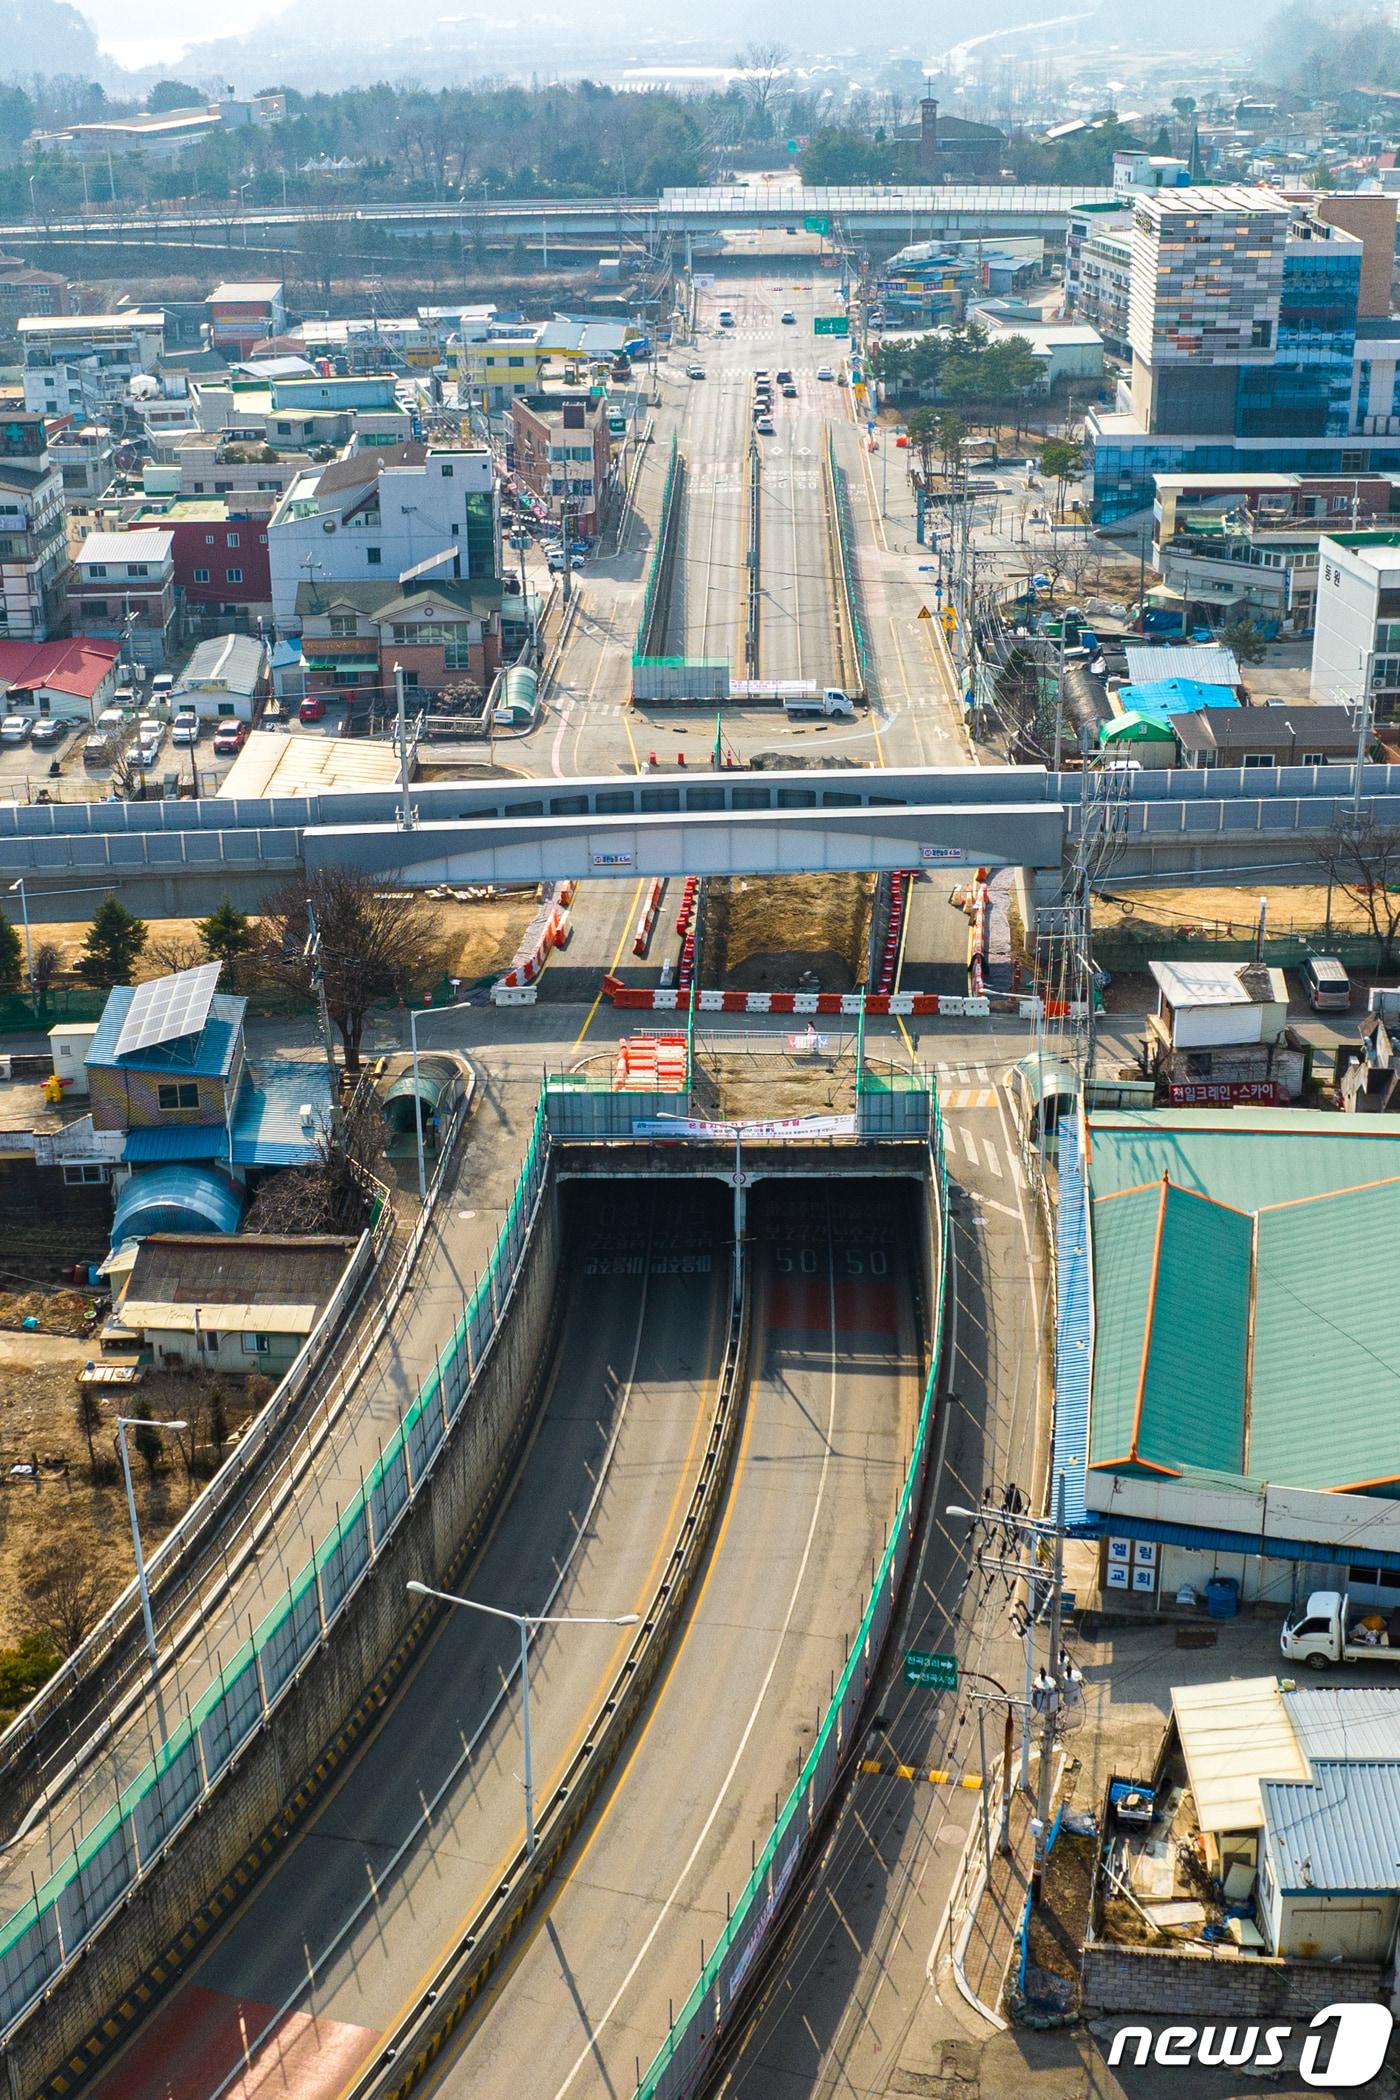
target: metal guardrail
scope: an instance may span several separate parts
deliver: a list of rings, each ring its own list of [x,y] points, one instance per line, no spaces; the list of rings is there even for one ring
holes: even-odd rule
[[[760,675],[761,655],[761,613],[762,593],[761,560],[762,474],[762,453],[755,436],[751,433],[749,448],[748,527],[746,594],[745,655],[746,676],[756,678]]]
[[[856,1637],[806,1761],[724,1929],[663,2044],[637,2085],[637,2100],[690,2100],[711,2072],[739,2005],[745,1982],[781,1916],[786,1898],[800,1882],[799,1869],[821,1838],[823,1816],[858,1745],[860,1719],[893,1616],[900,1583],[913,1541],[937,1415],[949,1242],[946,1175],[941,1121],[935,1107],[929,1142],[931,1177],[937,1205],[940,1254],[931,1364],[916,1429],[913,1451],[887,1542]]]
[[[363,1487],[288,1589],[288,1603],[269,1614],[94,1828],[74,1842],[71,1857],[0,1928],[0,2042],[11,2032],[37,1998],[80,1956],[104,1921],[161,1858],[187,1821],[203,1804],[249,1734],[263,1721],[371,1564],[430,1465],[495,1333],[524,1251],[544,1180],[548,1143],[541,1101],[517,1189],[489,1263],[440,1361]],[[325,1411],[285,1469],[282,1495],[269,1495],[225,1561],[221,1545],[221,1595],[287,1496],[333,1421],[328,1398]],[[433,1214],[427,1208],[386,1286],[381,1309],[342,1385],[342,1399],[356,1380],[400,1297]],[[438,1193],[461,1121],[459,1116],[444,1146],[434,1182]],[[436,1432],[424,1410],[449,1388]],[[209,1599],[195,1599],[193,1626]],[[529,1217],[522,1222],[522,1206],[529,1195]]]
[[[845,474],[836,463],[834,435],[829,429],[827,436],[825,479],[829,534],[831,541],[839,655],[844,689],[854,695],[866,692],[868,682],[868,647],[860,614],[853,555],[853,536]]]
[[[679,449],[677,437],[673,432],[655,542],[638,617],[635,656],[645,658],[663,656],[666,620],[666,594],[661,585],[669,583],[672,565],[672,551],[685,468],[684,458]]]

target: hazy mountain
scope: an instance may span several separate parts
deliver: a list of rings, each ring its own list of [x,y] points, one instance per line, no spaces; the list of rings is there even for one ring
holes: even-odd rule
[[[105,75],[108,69],[101,56],[96,35],[83,15],[65,0],[0,0],[0,77],[23,80],[35,74],[53,75],[67,74],[89,79]]]

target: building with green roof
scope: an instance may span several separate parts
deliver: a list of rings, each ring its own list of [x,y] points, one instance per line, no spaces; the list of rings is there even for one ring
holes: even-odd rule
[[[1238,1109],[1094,1112],[1078,1127],[1083,1169],[1062,1177],[1062,1200],[1081,1203],[1090,1282],[1079,1310],[1062,1310],[1058,1355],[1088,1350],[1088,1409],[1066,1409],[1057,1428],[1057,1464],[1083,1470],[1074,1503],[1087,1533],[1117,1540],[1155,1541],[1158,1594],[1229,1573],[1244,1592],[1289,1601],[1311,1588],[1335,1586],[1372,1601],[1400,1603],[1400,1302],[1389,1284],[1385,1255],[1400,1239],[1400,1129],[1333,1115]],[[1067,1335],[1066,1318],[1088,1331]],[[1112,1557],[1133,1562],[1120,1543]]]

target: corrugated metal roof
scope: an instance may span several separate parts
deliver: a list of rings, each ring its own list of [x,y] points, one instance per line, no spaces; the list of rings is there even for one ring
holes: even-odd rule
[[[320,1136],[329,1122],[331,1103],[329,1074],[320,1060],[264,1060],[248,1069],[238,1094],[232,1125],[232,1158],[236,1165],[265,1167],[310,1164],[318,1157]],[[312,1110],[310,1125],[302,1122],[301,1109],[306,1103]]]
[[[1400,1293],[1376,1286],[1376,1274],[1357,1250],[1400,1246],[1400,1181],[1260,1211],[1249,1445],[1246,1470],[1257,1478],[1335,1489],[1370,1485],[1400,1477],[1400,1450],[1394,1430],[1400,1415]]]
[[[1089,1463],[1125,1469],[1144,1463],[1193,1474],[1338,1490],[1389,1483],[1400,1475],[1393,1425],[1400,1408],[1400,1300],[1375,1290],[1374,1275],[1354,1250],[1400,1241],[1400,1136],[1351,1138],[1346,1119],[1291,1115],[1258,1125],[1239,1111],[1120,1111],[1090,1116],[1095,1329]]]
[[[114,1246],[129,1238],[143,1238],[153,1233],[203,1231],[233,1233],[242,1219],[245,1198],[241,1189],[226,1175],[208,1166],[170,1165],[134,1174],[117,1198],[111,1237]]]
[[[1263,1821],[1262,1780],[1307,1781],[1308,1765],[1287,1714],[1278,1682],[1272,1676],[1172,1688],[1172,1707],[1202,1832],[1216,1833],[1258,1830]]]
[[[1217,1201],[1248,1209],[1400,1176],[1400,1122],[1390,1131],[1378,1129],[1372,1120],[1293,1110],[1285,1114],[1237,1107],[1217,1109],[1131,1109],[1096,1111],[1090,1117],[1090,1186],[1094,1197],[1160,1180],[1165,1172],[1179,1185],[1206,1189]]]
[[[1091,1347],[1090,1297],[1090,1236],[1086,1183],[1083,1171],[1077,1114],[1066,1113],[1059,1121],[1057,1252],[1057,1325],[1055,1346],[1054,1473],[1065,1482],[1065,1521],[1072,1527],[1085,1521],[1084,1480],[1087,1460]]]
[[[1240,683],[1239,665],[1232,651],[1224,647],[1186,644],[1155,646],[1126,642],[1124,648],[1129,683],[1136,684],[1169,680],[1194,681],[1206,686],[1232,687]]]
[[[1285,1708],[1304,1753],[1312,1762],[1394,1758],[1400,1755],[1400,1686],[1297,1688],[1284,1693]]]
[[[1239,705],[1229,688],[1185,677],[1165,677],[1150,681],[1132,681],[1122,686],[1117,694],[1118,703],[1125,712],[1136,712],[1148,717],[1168,718],[1177,714],[1197,713],[1205,709],[1228,709]]]
[[[1292,1784],[1268,1779],[1261,1788],[1266,1838],[1281,1893],[1350,1894],[1400,1890],[1400,1759],[1317,1763],[1312,1784]]]
[[[227,1136],[223,1124],[209,1125],[173,1125],[128,1131],[123,1153],[125,1162],[136,1164],[205,1159],[224,1159],[227,1155]]]

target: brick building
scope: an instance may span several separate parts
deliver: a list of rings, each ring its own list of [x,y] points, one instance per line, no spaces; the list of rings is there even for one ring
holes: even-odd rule
[[[130,530],[158,529],[171,535],[175,591],[183,598],[185,612],[195,624],[227,627],[231,620],[239,620],[251,631],[259,617],[271,619],[272,599],[266,512],[248,508],[235,499],[204,497],[142,507],[127,523]]]
[[[540,499],[552,517],[561,520],[567,508],[572,529],[589,536],[596,532],[610,471],[611,447],[605,396],[528,394],[515,398],[511,410],[514,438],[514,472]]]

